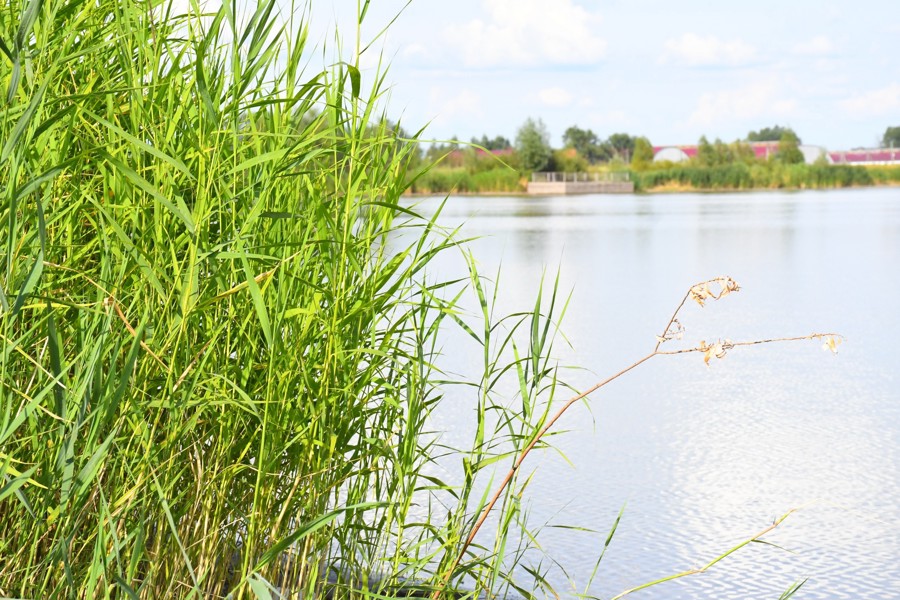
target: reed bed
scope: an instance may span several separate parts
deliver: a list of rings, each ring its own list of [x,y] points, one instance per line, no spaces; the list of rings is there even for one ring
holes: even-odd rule
[[[439,167],[426,170],[414,178],[411,182],[410,191],[417,194],[431,194],[435,195],[452,194],[498,193],[502,192],[519,194],[525,192],[526,188],[525,181],[518,171],[506,166],[501,166],[492,169],[473,173],[466,168],[447,168]]]
[[[799,189],[822,189],[869,186],[889,183],[900,175],[900,169],[887,168],[874,171],[865,167],[842,165],[797,164],[787,165],[772,161],[751,164],[737,163],[715,166],[687,165],[632,173],[637,191],[651,191],[655,188],[678,187],[701,190]]]
[[[260,1],[249,15],[235,15],[228,3],[206,16],[195,3],[187,16],[155,1],[9,2],[0,12],[3,61],[2,157],[4,245],[0,300],[2,408],[0,412],[0,595],[43,598],[268,596],[276,584],[313,592],[338,555],[343,570],[384,560],[415,562],[417,549],[400,545],[420,467],[429,457],[422,427],[438,393],[431,379],[436,330],[449,305],[440,300],[440,283],[427,285],[420,272],[434,254],[455,245],[446,238],[432,238],[429,223],[405,214],[396,201],[405,188],[405,164],[413,147],[393,136],[376,110],[381,73],[362,97],[359,65],[339,62],[327,70],[310,70],[303,10],[284,16],[274,1]],[[405,226],[413,239],[400,248],[389,239]]]

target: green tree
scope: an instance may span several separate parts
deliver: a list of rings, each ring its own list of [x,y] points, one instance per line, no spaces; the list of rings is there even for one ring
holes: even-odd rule
[[[787,164],[797,164],[805,162],[804,154],[799,149],[799,139],[794,132],[790,130],[786,130],[782,135],[779,141],[779,148],[777,158],[780,162]]]
[[[780,141],[785,133],[791,133],[796,139],[798,144],[803,143],[791,128],[774,125],[776,126],[763,128],[758,131],[750,131],[747,136],[747,141],[752,142]]]
[[[503,136],[499,135],[493,138],[490,138],[486,135],[482,135],[481,138],[472,137],[471,142],[474,144],[482,147],[488,150],[504,150],[512,147],[512,144],[509,139]]]
[[[434,142],[425,150],[425,160],[430,163],[438,160],[444,156],[449,151],[446,145],[439,142]]]
[[[699,139],[697,151],[696,160],[701,166],[712,166],[716,164],[716,153],[713,146],[704,135]]]
[[[595,163],[601,160],[608,159],[610,155],[608,149],[604,147],[598,135],[589,129],[582,129],[573,125],[566,130],[563,135],[563,143],[565,148],[571,148],[576,150],[579,155],[590,163]]]
[[[646,137],[638,137],[635,141],[633,157],[631,164],[633,169],[638,170],[647,170],[653,161],[654,154],[652,145]]]
[[[731,147],[720,139],[716,138],[715,142],[713,143],[713,147],[715,155],[715,159],[714,164],[719,165],[725,165],[732,164],[735,158]]]
[[[626,133],[615,133],[610,135],[606,143],[613,153],[624,158],[627,162],[633,154],[636,138]]]
[[[882,147],[889,148],[900,148],[900,125],[895,127],[887,127],[882,139]]]
[[[517,133],[515,144],[523,168],[527,170],[538,171],[546,168],[551,161],[552,151],[549,141],[550,137],[546,127],[541,119],[528,118],[519,129]]]
[[[754,151],[749,144],[739,140],[734,142],[730,146],[732,156],[734,161],[749,164],[756,162],[756,156]]]

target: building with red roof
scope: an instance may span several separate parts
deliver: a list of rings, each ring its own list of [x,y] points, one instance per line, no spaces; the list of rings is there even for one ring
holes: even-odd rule
[[[888,148],[879,148],[875,149],[858,149],[847,151],[828,152],[829,162],[836,164],[865,165],[895,165],[900,164],[900,149]]]
[[[900,165],[900,149],[889,148],[861,149],[828,152],[824,147],[809,145],[800,145],[799,149],[803,153],[806,164],[811,164],[823,156],[829,164],[870,165]],[[676,146],[654,146],[654,162],[668,161],[674,163],[684,162],[697,156],[698,150],[698,145],[680,145]],[[776,155],[778,151],[779,142],[751,142],[746,144],[751,148],[758,159],[767,159]]]
[[[686,161],[698,155],[698,145],[679,145],[677,146],[660,146],[654,147],[654,162],[668,161],[677,163]],[[778,154],[779,142],[772,142],[750,142],[744,144],[753,150],[757,159],[768,159]],[[812,163],[823,154],[827,154],[825,149],[821,147],[808,145],[800,145],[799,147],[807,163]]]

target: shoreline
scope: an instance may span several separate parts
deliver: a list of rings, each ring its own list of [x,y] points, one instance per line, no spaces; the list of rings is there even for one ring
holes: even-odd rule
[[[807,186],[781,187],[763,187],[737,188],[726,187],[718,188],[707,188],[695,187],[688,184],[669,183],[629,193],[615,194],[600,194],[616,196],[659,194],[706,193],[751,193],[765,191],[773,192],[778,191],[792,192],[803,191],[824,191],[854,189],[900,188],[900,180],[891,182],[882,182],[869,185],[832,186],[811,187]],[[477,191],[405,192],[402,197],[420,198],[456,196],[461,197],[511,197],[538,198],[552,196],[558,196],[553,194],[529,194],[522,190],[505,192],[491,191]],[[573,196],[598,194],[568,194]]]
[[[816,187],[812,186],[799,186],[767,187],[763,186],[746,188],[700,188],[691,186],[687,184],[666,184],[647,189],[634,192],[636,194],[649,194],[653,193],[666,194],[691,193],[748,193],[766,191],[772,192],[777,191],[795,192],[800,191],[825,191],[855,189],[868,189],[900,187],[900,182],[883,182],[867,185],[829,186]]]

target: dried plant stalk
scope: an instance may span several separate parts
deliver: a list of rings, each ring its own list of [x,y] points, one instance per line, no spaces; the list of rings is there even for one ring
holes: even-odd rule
[[[702,341],[693,347],[668,351],[659,350],[665,342],[683,337],[684,329],[677,317],[689,299],[693,300],[703,307],[708,300],[718,300],[733,292],[740,291],[739,285],[730,276],[722,276],[698,283],[690,287],[668,320],[661,335],[656,337],[657,343],[650,353],[584,391],[568,399],[533,436],[529,442],[518,455],[472,527],[454,561],[444,574],[440,585],[432,597],[437,599],[452,577],[479,531],[528,455],[567,410],[574,404],[656,356],[665,356],[692,353],[703,353],[706,365],[713,358],[723,358],[729,350],[738,347],[783,342],[822,339],[826,350],[836,351],[844,336],[834,333],[814,333],[802,336],[777,337],[748,341],[736,342],[726,339],[710,343]],[[703,572],[719,559],[702,568],[677,575],[677,577]],[[752,539],[756,539],[782,522],[786,515]],[[647,583],[626,593],[652,585]]]

